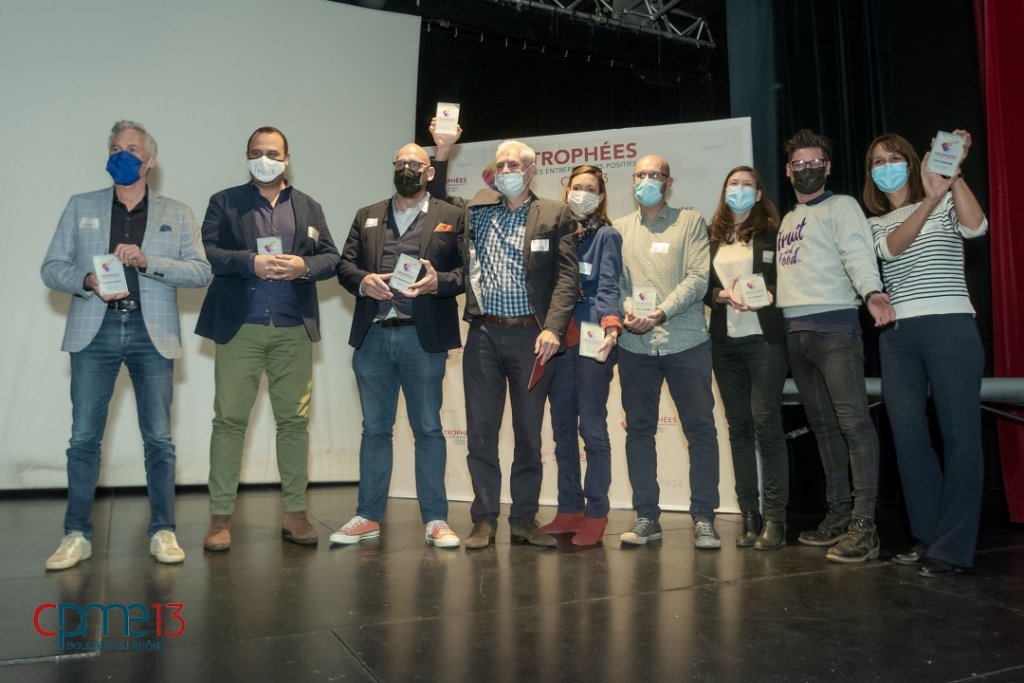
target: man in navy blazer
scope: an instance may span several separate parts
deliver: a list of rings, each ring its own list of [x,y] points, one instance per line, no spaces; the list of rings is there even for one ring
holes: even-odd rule
[[[269,395],[277,427],[276,449],[284,502],[283,539],[304,545],[316,545],[319,537],[307,518],[305,493],[308,481],[308,416],[312,387],[312,343],[320,340],[316,281],[334,276],[339,259],[320,204],[291,186],[284,174],[290,160],[287,140],[281,130],[262,126],[249,137],[247,152],[251,182],[212,195],[202,227],[202,236],[214,276],[198,320],[196,333],[215,341],[215,414],[211,438],[209,487],[211,498],[211,523],[203,544],[207,550],[220,551],[230,548],[230,525],[238,486],[247,424],[263,373],[268,377]]]
[[[157,143],[141,124],[119,120],[110,132],[107,168],[114,181],[113,187],[71,197],[61,218],[40,270],[47,287],[72,295],[62,349],[71,355],[72,435],[67,453],[68,499],[64,526],[65,538],[46,564],[48,570],[66,569],[91,556],[91,511],[100,470],[100,445],[115,384],[122,363],[127,366],[135,390],[150,505],[150,552],[162,563],[182,562],[185,556],[175,537],[174,497],[176,456],[171,438],[170,413],[173,391],[173,359],[181,356],[177,287],[202,287],[210,281],[210,271],[193,214],[186,205],[158,194],[147,186],[149,173],[156,163]],[[124,291],[102,293],[97,273],[114,258],[125,270]],[[94,257],[102,259],[98,269]]]
[[[409,422],[415,437],[416,488],[427,543],[442,547],[458,547],[461,539],[448,527],[445,476],[447,453],[440,417],[447,351],[461,346],[456,296],[464,291],[461,250],[464,237],[465,213],[448,203],[429,197],[425,186],[435,173],[426,150],[410,143],[399,150],[393,163],[395,196],[358,210],[342,252],[338,281],[357,298],[349,342],[356,349],[352,358],[364,417],[360,451],[360,482],[357,515],[330,537],[333,543],[348,544],[379,536],[392,472],[392,436],[400,387],[405,397]],[[395,283],[392,274],[415,280]]]

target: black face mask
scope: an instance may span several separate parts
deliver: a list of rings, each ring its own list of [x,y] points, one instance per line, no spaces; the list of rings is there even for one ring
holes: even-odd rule
[[[409,198],[417,194],[421,189],[421,184],[422,172],[418,173],[408,168],[394,171],[394,185],[398,194],[403,197]]]
[[[815,193],[822,189],[826,182],[826,169],[824,166],[817,169],[809,168],[799,171],[792,171],[792,184],[796,191],[804,195],[810,195]]]

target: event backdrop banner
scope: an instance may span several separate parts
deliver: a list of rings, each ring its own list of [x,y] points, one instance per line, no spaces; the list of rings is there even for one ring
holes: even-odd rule
[[[668,197],[670,206],[696,208],[708,221],[715,210],[726,173],[736,165],[751,164],[753,158],[749,118],[527,138],[522,139],[537,152],[537,174],[531,188],[540,197],[561,199],[565,179],[574,166],[587,163],[601,167],[607,176],[608,212],[613,219],[635,211],[631,175],[637,158],[656,153],[669,161],[674,182]],[[447,490],[452,500],[472,500],[472,489],[465,460],[467,437],[462,380],[462,349],[450,352],[445,381],[442,420],[448,447]],[[688,450],[678,417],[666,388],[662,397],[657,439],[662,508],[682,510],[689,506]],[[493,179],[495,150],[500,141],[458,144],[448,165],[448,192],[468,199]],[[624,417],[616,372],[608,404],[608,424],[612,448],[612,483],[609,499],[613,507],[631,508],[631,493],[626,466]],[[396,496],[415,497],[413,442],[402,403],[395,433],[395,464],[391,493]],[[726,422],[716,388],[716,413],[721,465],[721,512],[738,511]],[[543,427],[542,456],[545,470],[540,503],[554,505],[557,501],[557,467],[548,416]],[[507,406],[499,443],[503,476],[503,502],[511,502],[508,481],[514,443],[510,411]],[[583,472],[586,466],[585,448],[581,440]],[[463,340],[469,328],[464,325]]]

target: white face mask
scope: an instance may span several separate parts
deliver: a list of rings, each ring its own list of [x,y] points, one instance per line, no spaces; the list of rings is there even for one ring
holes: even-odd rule
[[[592,192],[584,190],[572,190],[568,193],[567,200],[567,204],[574,215],[579,218],[585,218],[594,212],[600,203],[600,196]]]
[[[523,172],[508,172],[496,176],[495,180],[495,184],[498,190],[509,200],[513,200],[523,194],[526,188]]]
[[[285,163],[279,160],[270,159],[266,156],[262,156],[258,158],[248,160],[249,170],[253,177],[260,182],[265,183],[269,183],[280,177],[284,172],[286,167]]]

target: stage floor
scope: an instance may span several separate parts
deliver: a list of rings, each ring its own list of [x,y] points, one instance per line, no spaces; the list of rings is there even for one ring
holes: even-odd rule
[[[716,525],[724,541],[722,551],[696,551],[687,513],[663,514],[664,541],[641,548],[620,547],[617,535],[632,526],[632,511],[613,510],[603,546],[580,550],[563,541],[556,550],[509,545],[507,519],[499,521],[497,545],[478,551],[426,548],[415,500],[390,499],[381,539],[352,546],[329,546],[328,535],[355,513],[356,487],[333,486],[310,489],[310,514],[322,535],[319,547],[304,548],[280,540],[280,493],[270,488],[242,492],[234,517],[232,550],[205,554],[201,546],[208,519],[206,495],[193,491],[178,495],[178,537],[188,556],[182,566],[159,565],[148,554],[146,497],[136,493],[106,492],[96,501],[92,558],[69,570],[46,573],[43,563],[61,539],[64,499],[7,495],[0,503],[0,578],[5,604],[0,614],[0,681],[217,681],[616,681],[961,681],[1024,681],[1024,529],[1017,525],[983,529],[974,571],[949,578],[921,579],[915,569],[886,561],[905,542],[899,521],[881,518],[883,560],[845,567],[825,562],[824,550],[795,545],[798,528],[790,528],[790,545],[783,550],[762,552],[734,547],[740,517],[721,514]],[[58,648],[57,637],[38,634],[33,615],[46,603],[63,604],[66,632],[85,631]],[[467,503],[451,503],[449,521],[463,538],[471,526]],[[57,609],[43,607],[36,621],[44,632],[57,631]],[[118,606],[134,604],[132,634],[126,637]],[[89,603],[107,606],[109,633],[102,635],[102,611]],[[162,631],[175,637],[155,638],[155,613],[161,613]],[[89,614],[83,631],[76,614]],[[555,512],[542,507],[542,523]]]

